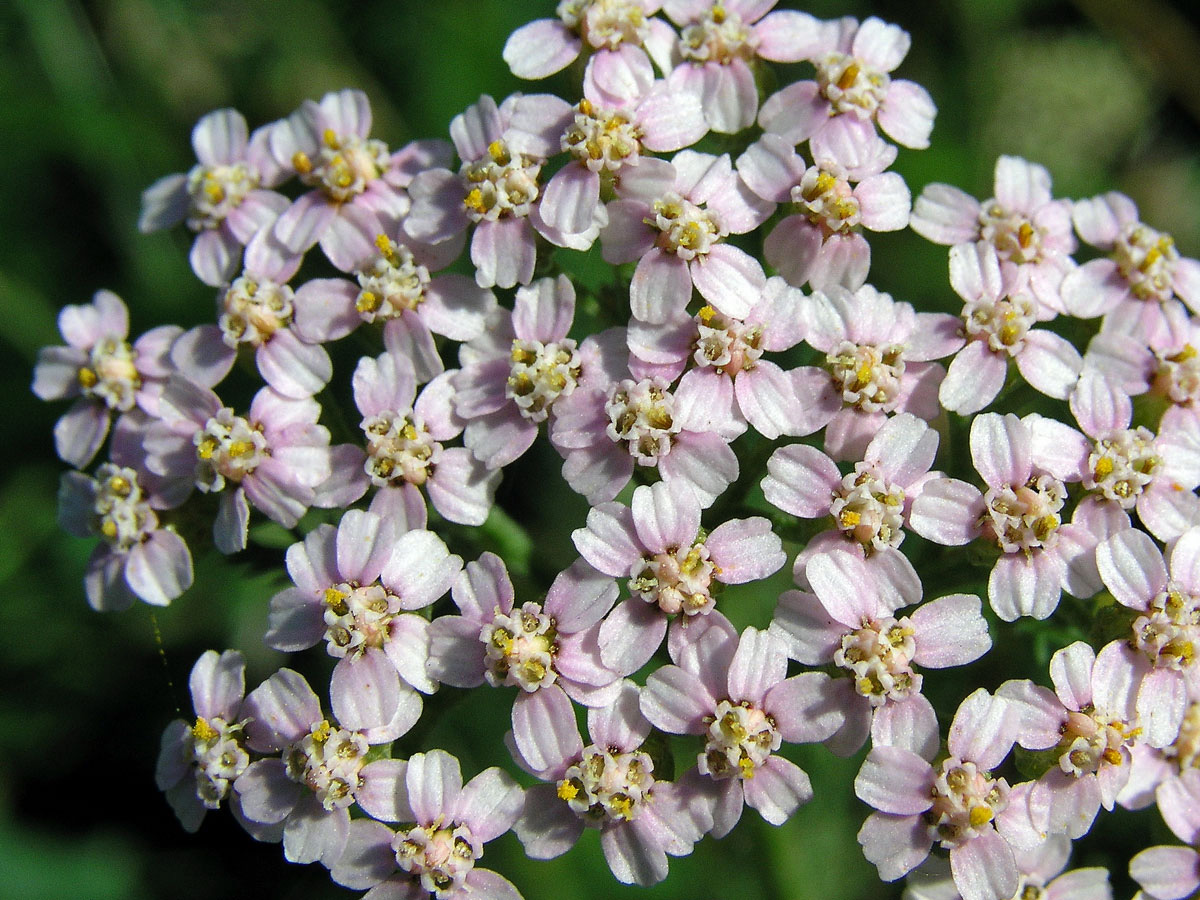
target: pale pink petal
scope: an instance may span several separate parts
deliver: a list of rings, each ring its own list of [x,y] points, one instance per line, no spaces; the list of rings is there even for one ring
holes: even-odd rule
[[[910,223],[912,230],[928,240],[939,244],[950,245],[966,243],[976,240],[979,234],[979,219],[980,205],[978,201],[960,189],[947,184],[934,183],[926,186],[914,203]]]
[[[743,318],[749,313],[754,301],[766,288],[766,277],[759,263],[743,251],[726,244],[718,244],[691,266],[691,276],[697,290],[701,296],[721,312],[734,318]]]
[[[902,816],[919,814],[932,806],[931,792],[935,776],[929,763],[912,751],[899,747],[876,745],[868,754],[854,782],[855,794],[863,801],[881,812]]]
[[[805,575],[814,592],[830,615],[839,622],[853,629],[862,627],[863,623],[875,618],[879,610],[878,592],[863,563],[859,558],[845,551],[832,551],[812,557],[805,568]]]
[[[384,758],[368,763],[360,772],[362,782],[355,792],[355,802],[374,819],[390,822],[411,821],[413,815],[408,805],[405,777],[408,762],[404,760]]]
[[[919,534],[939,544],[954,546],[966,544],[979,536],[979,518],[985,511],[982,495],[978,489],[967,483],[956,479],[940,478],[926,483],[921,493],[913,503],[910,518],[910,527]]]
[[[684,432],[677,440],[671,452],[658,465],[665,481],[674,484],[685,484],[690,487],[702,507],[707,508],[738,476],[739,469],[737,455],[719,435],[712,433]]]
[[[601,657],[604,664],[620,675],[625,675],[636,671],[646,663],[661,643],[667,627],[667,620],[656,607],[636,598],[624,600],[614,607],[602,624],[600,633]]]
[[[1148,535],[1135,529],[1126,529],[1115,534],[1097,546],[1096,561],[1101,579],[1119,602],[1133,609],[1146,610],[1150,601],[1167,585],[1167,569],[1161,553]]]
[[[644,147],[654,152],[669,153],[694,144],[706,135],[708,128],[699,99],[689,94],[679,94],[671,91],[661,82],[637,105],[636,120],[640,123],[643,133],[641,140]]]
[[[676,256],[667,254],[656,248],[642,258],[637,267],[630,285],[630,301],[632,314],[636,319],[653,324],[665,323],[674,314],[685,307],[691,296],[693,277],[688,264]]]
[[[799,157],[792,145],[778,135],[766,133],[738,158],[736,163],[739,174],[748,187],[764,199],[777,203],[785,203],[790,201],[792,187],[800,183],[806,168],[804,161]]]
[[[1200,854],[1190,847],[1168,846],[1156,846],[1138,853],[1130,862],[1130,875],[1148,895],[1156,900],[1181,900],[1193,894],[1200,885]]]
[[[1064,705],[1075,711],[1080,711],[1092,703],[1092,672],[1095,664],[1096,654],[1086,642],[1078,641],[1054,653],[1051,660],[1050,673],[1057,695]]]
[[[991,646],[991,640],[981,612],[982,602],[977,596],[966,594],[953,594],[926,603],[911,615],[917,645],[913,661],[920,665],[935,668],[963,665],[981,657]]]
[[[483,288],[493,287],[509,288],[519,284],[527,284],[533,276],[536,253],[533,230],[527,219],[519,218],[506,218],[493,221],[483,221],[477,225],[471,240],[470,255],[472,262],[476,267],[476,283]]]
[[[780,597],[771,626],[772,630],[785,639],[791,657],[806,665],[820,665],[831,662],[833,655],[848,627],[833,619],[813,593],[792,590],[784,592]]]
[[[441,749],[415,754],[409,760],[405,778],[409,796],[409,803],[418,823],[431,824],[443,817],[448,817],[463,787],[460,767],[457,759]]]
[[[980,688],[967,697],[960,706],[951,724],[948,740],[950,754],[964,760],[974,761],[983,769],[996,768],[1008,754],[1013,742],[1011,711],[1005,702],[992,696],[984,689]]]
[[[903,178],[898,173],[888,172],[864,180],[854,191],[854,196],[860,203],[863,227],[878,232],[895,231],[905,228],[908,224],[911,205],[911,195]]]
[[[1018,369],[1029,384],[1043,394],[1058,399],[1067,399],[1077,380],[1083,364],[1082,358],[1070,343],[1058,335],[1044,329],[1034,329],[1026,335],[1023,348],[1015,358]]]
[[[1027,615],[1039,620],[1047,618],[1056,609],[1061,597],[1061,586],[1065,571],[1065,564],[1057,554],[1047,551],[1036,551],[1028,557],[1018,553],[1005,555],[998,559],[989,577],[988,592],[990,605],[1001,619],[1010,622]]]
[[[767,462],[768,476],[762,480],[762,488],[767,501],[791,514],[806,518],[816,518],[828,514],[834,490],[841,484],[841,473],[831,459],[816,448],[801,444],[794,444],[775,451]]]
[[[764,257],[790,285],[799,287],[807,283],[823,245],[821,233],[805,216],[793,215],[782,219],[764,239]]]
[[[1120,274],[1114,261],[1103,258],[1089,261],[1079,266],[1064,277],[1060,289],[1063,304],[1069,314],[1079,318],[1092,318],[1112,311],[1128,294],[1128,283]]]
[[[990,413],[978,416],[972,423],[970,434],[971,456],[976,469],[988,485],[994,487],[1023,484],[1029,479],[1032,471],[1032,439],[1028,429],[1020,419],[1011,414],[1002,415]]]
[[[836,732],[843,724],[845,715],[830,690],[831,680],[825,673],[809,672],[791,677],[770,687],[763,698],[762,706],[772,717],[783,739],[790,743],[823,741]],[[778,633],[773,627],[771,633]]]
[[[337,214],[337,207],[323,193],[311,191],[300,196],[292,204],[276,221],[272,231],[274,237],[293,253],[301,253],[318,242],[329,228]]]
[[[929,471],[936,455],[939,439],[937,433],[922,420],[905,412],[888,419],[869,444],[863,460],[873,463],[885,479],[901,486],[908,486]]]
[[[779,135],[793,145],[800,143],[813,135],[829,118],[830,104],[820,93],[816,81],[798,81],[771,96],[763,103],[758,119],[759,124],[765,131]]]
[[[1081,238],[1087,243],[1102,249],[1111,249],[1124,226],[1138,222],[1138,213],[1136,205],[1125,195],[1115,192],[1110,192],[1096,197],[1076,201],[1072,206],[1073,223]]]
[[[193,577],[191,556],[184,541],[174,532],[158,529],[140,544],[130,550],[126,563],[125,578],[129,586],[139,598],[150,604],[164,606],[180,595],[191,586]]]
[[[871,738],[873,746],[893,746],[910,751],[923,759],[933,759],[936,755],[940,742],[939,730],[936,715],[930,702],[920,693],[909,696],[906,700],[889,702],[875,709],[871,724]]]
[[[573,33],[560,21],[552,19],[539,19],[520,27],[509,36],[502,51],[503,58],[515,76],[525,79],[541,79],[557,72],[569,65],[580,53],[582,42],[579,36]]]
[[[676,734],[703,734],[707,728],[704,718],[713,714],[718,702],[695,675],[676,666],[663,666],[649,676],[640,699],[642,713],[653,725],[661,730]]]
[[[642,546],[652,553],[662,552],[671,547],[682,546],[694,541],[699,529],[701,508],[694,498],[686,492],[673,492],[667,482],[660,482],[654,485],[640,487],[634,491],[631,506],[635,531]]]
[[[932,130],[937,108],[929,93],[921,86],[908,80],[898,79],[890,83],[885,100],[877,112],[877,120],[882,131],[903,146],[916,149],[923,149],[929,147],[929,137]]]
[[[920,816],[896,816],[873,812],[867,819],[858,833],[857,838],[868,861],[876,865],[880,879],[886,881],[894,881],[902,877],[927,858],[932,840],[928,835],[928,827]]]
[[[780,538],[772,532],[770,520],[758,516],[726,522],[710,533],[705,542],[713,561],[720,569],[718,580],[726,584],[740,584],[765,578],[782,568],[787,558],[783,551]]]
[[[285,396],[298,399],[312,396],[324,388],[332,376],[332,363],[324,347],[319,344],[303,344],[291,329],[284,329],[274,333],[268,342],[260,346],[256,355],[259,371],[270,386]]]
[[[951,868],[955,883],[963,900],[1001,900],[1014,896],[1020,883],[1018,869],[1012,848],[995,830],[988,830],[950,851]]]
[[[778,755],[773,755],[761,766],[754,770],[753,779],[743,781],[746,804],[757,810],[768,823],[781,826],[800,806],[811,799],[813,793],[811,783],[806,773],[792,762]]]

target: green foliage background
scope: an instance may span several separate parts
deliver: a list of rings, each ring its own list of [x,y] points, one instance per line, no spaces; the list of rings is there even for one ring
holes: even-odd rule
[[[50,428],[64,407],[40,404],[28,390],[38,347],[58,342],[56,311],[107,286],[129,302],[133,335],[167,321],[189,326],[212,318],[213,293],[190,274],[184,232],[143,236],[135,231],[140,191],[161,175],[191,167],[190,126],[211,108],[235,106],[256,126],[287,114],[304,99],[347,86],[367,90],[375,110],[375,133],[394,147],[419,137],[444,137],[450,118],[485,92],[500,97],[520,88],[499,57],[505,36],[524,21],[552,14],[552,0],[287,0],[11,0],[0,6],[0,391],[3,402],[0,493],[0,898],[348,897],[319,868],[287,866],[275,846],[255,845],[223,813],[210,817],[197,837],[185,836],[152,784],[158,737],[167,721],[190,710],[185,678],[194,658],[207,647],[241,647],[256,683],[284,661],[260,645],[268,598],[281,585],[280,550],[264,546],[232,561],[199,557],[195,588],[156,617],[143,605],[123,615],[97,615],[85,606],[80,580],[91,545],[56,530],[55,495],[62,466],[54,457]],[[915,193],[935,179],[989,197],[995,155],[1014,152],[1050,166],[1058,195],[1080,197],[1116,187],[1137,199],[1145,220],[1173,233],[1184,255],[1200,256],[1200,165],[1197,161],[1200,56],[1195,26],[1162,0],[847,2],[820,0],[802,7],[820,16],[877,14],[912,31],[913,49],[899,74],[926,84],[941,108],[930,151],[902,151],[898,165]],[[793,755],[812,775],[817,797],[783,828],[770,828],[750,811],[734,835],[673,863],[671,879],[653,890],[622,888],[607,874],[593,833],[566,858],[529,864],[511,834],[488,848],[486,862],[512,879],[530,899],[632,897],[794,900],[899,896],[900,886],[881,886],[853,839],[866,811],[849,789],[859,760],[836,760],[817,748],[799,748]],[[528,530],[529,580],[539,582],[572,560],[569,532],[584,521],[582,500],[531,493],[537,465],[557,465],[543,445],[540,457],[507,473],[500,499]],[[445,692],[429,704],[431,727],[412,737],[406,751],[444,745],[462,758],[467,775],[499,761],[508,703],[493,692]],[[876,240],[872,283],[919,307],[952,309],[944,251],[906,233]],[[951,704],[979,683],[995,688],[1015,659],[1043,663],[1062,640],[1010,625],[996,634],[997,652],[976,666],[937,676]],[[1127,833],[1169,838],[1153,812],[1106,821],[1081,847],[1079,863],[1112,865],[1123,896]],[[737,624],[766,621],[774,596],[741,597]],[[513,540],[501,521],[489,539]],[[569,90],[565,75],[547,89]],[[930,597],[947,590],[926,580]],[[971,575],[980,591],[986,570]]]

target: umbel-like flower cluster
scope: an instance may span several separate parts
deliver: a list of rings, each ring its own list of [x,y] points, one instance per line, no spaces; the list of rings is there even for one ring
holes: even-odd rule
[[[1123,194],[1058,200],[1045,168],[1011,155],[996,162],[994,196],[980,201],[947,184],[928,184],[915,200],[892,166],[900,147],[928,147],[936,107],[923,87],[898,77],[910,36],[878,18],[825,21],[760,0],[562,0],[555,16],[517,29],[502,52],[516,76],[538,80],[578,62],[575,95],[485,96],[450,121],[449,137],[393,149],[373,134],[370,102],[356,89],[332,93],[252,132],[231,108],[205,115],[192,132],[196,166],[153,183],[143,195],[141,229],[189,228],[194,274],[216,291],[213,322],[188,331],[166,324],[131,342],[124,303],[107,290],[59,315],[65,345],[42,350],[32,387],[43,400],[73,400],[54,432],[62,460],[61,523],[71,534],[99,536],[84,586],[96,609],[170,603],[192,584],[191,551],[175,528],[184,513],[210,517],[216,550],[238,553],[259,515],[296,532],[284,562],[292,584],[270,599],[269,647],[334,656],[329,690],[284,667],[247,693],[241,654],[206,652],[190,674],[195,718],[171,722],[163,737],[157,782],[187,830],[225,803],[254,839],[281,842],[287,860],[325,865],[336,883],[383,898],[519,898],[516,887],[480,863],[486,843],[512,829],[533,859],[559,857],[592,827],[618,881],[652,885],[705,835],[728,835],[748,807],[778,826],[814,793],[787,745],[816,741],[845,757],[870,744],[853,790],[871,809],[857,837],[885,882],[912,874],[912,898],[1110,898],[1104,869],[1058,874],[1102,808],[1157,806],[1185,847],[1153,847],[1134,856],[1130,870],[1152,900],[1182,899],[1200,887],[1200,272]],[[519,595],[505,559],[489,551],[466,562],[446,545],[490,519],[498,482],[541,435],[562,458],[562,479],[591,506],[571,535],[579,557],[535,595]],[[500,690],[512,705],[508,755],[464,784],[458,761],[440,748],[392,759],[391,742],[427,728],[422,698],[438,690]],[[934,710],[923,684],[1012,641],[1011,621],[1051,618],[1064,603],[1092,627],[1053,654],[1047,674],[961,690],[958,710]],[[947,289],[963,301],[959,316],[920,311],[871,284],[870,233],[908,229],[950,248]],[[762,582],[791,561],[795,588],[779,595],[773,618],[736,629],[723,589]],[[595,296],[571,280],[571,256],[597,244],[619,288]],[[761,73],[775,62],[799,63],[808,76],[760,98]],[[239,355],[262,380],[251,396],[226,379]],[[333,364],[353,331],[368,350],[350,370]],[[654,731],[691,748],[666,767]],[[330,414],[336,378],[358,408]],[[986,602],[955,574],[986,571]],[[1093,335],[1078,348],[1059,333]]]

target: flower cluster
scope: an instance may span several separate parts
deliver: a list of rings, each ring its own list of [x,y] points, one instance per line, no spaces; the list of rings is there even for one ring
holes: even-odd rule
[[[486,843],[512,829],[531,858],[558,857],[591,827],[617,880],[652,885],[704,836],[725,837],[749,807],[778,826],[814,795],[789,745],[819,742],[841,756],[869,747],[853,788],[869,808],[858,843],[887,882],[912,873],[911,897],[1109,896],[1106,873],[1086,869],[1053,879],[1102,808],[1157,806],[1181,841],[1197,844],[1200,769],[1200,265],[1140,218],[1130,198],[1054,199],[1045,168],[1008,155],[996,163],[995,197],[979,202],[952,185],[928,184],[915,200],[893,164],[899,151],[928,147],[936,108],[921,86],[893,75],[909,49],[908,33],[878,19],[825,21],[760,0],[563,0],[556,14],[516,30],[502,52],[516,76],[542,79],[585,57],[576,95],[485,96],[451,120],[448,137],[393,149],[373,135],[369,100],[357,90],[335,92],[253,132],[233,109],[205,115],[192,133],[198,164],[144,192],[142,230],[187,225],[194,273],[217,291],[213,322],[188,331],[164,325],[129,343],[126,306],[107,290],[59,316],[65,346],[43,349],[32,387],[43,400],[74,400],[54,431],[60,457],[81,471],[108,445],[106,462],[62,478],[61,521],[69,532],[102,538],[87,572],[87,598],[99,609],[171,602],[193,582],[183,517],[211,522],[214,547],[227,555],[246,549],[260,514],[295,535],[284,561],[292,584],[269,599],[268,647],[332,655],[327,706],[302,674],[283,667],[246,694],[242,656],[208,651],[191,672],[195,721],[174,721],[163,736],[157,781],[187,830],[225,802],[254,839],[281,842],[288,861],[325,865],[336,883],[383,897],[520,898],[515,886],[479,864]],[[530,574],[490,550],[464,562],[472,530],[498,518],[494,496],[508,468],[541,439],[562,458],[562,478],[590,507],[570,535],[578,557],[529,595]],[[464,784],[458,761],[441,748],[392,759],[390,745],[428,725],[424,695],[499,688],[511,710],[508,757]],[[974,689],[956,710],[937,710],[922,688],[1012,639],[1006,622],[1049,619],[1065,604],[1105,625],[1053,653],[1047,676]],[[963,301],[960,315],[922,311],[871,283],[870,233],[908,229],[949,248],[947,294]],[[1148,898],[1176,900],[1200,884],[1194,848],[1151,848],[1131,865]],[[763,592],[791,559],[794,588],[779,593],[772,618],[737,627],[739,585]],[[571,259],[596,244],[618,287],[594,292],[572,279]],[[808,76],[759,97],[774,62],[799,63]],[[240,355],[259,379],[248,394],[229,373]],[[691,749],[666,766],[657,733]],[[1037,772],[1011,763],[1014,745],[1027,750]],[[1079,350],[1059,332],[1092,335]],[[946,450],[963,445],[974,470]]]

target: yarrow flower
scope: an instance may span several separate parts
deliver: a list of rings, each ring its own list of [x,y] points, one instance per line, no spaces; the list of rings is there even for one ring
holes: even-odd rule
[[[629,597],[619,603],[600,626],[601,661],[621,675],[632,673],[645,664],[663,640],[671,617],[672,640],[687,640],[688,619],[716,614],[714,591],[718,584],[738,584],[763,579],[779,569],[786,560],[779,540],[764,517],[728,521],[709,532],[700,529],[701,508],[693,496],[684,491],[673,491],[666,481],[634,490],[631,508],[618,503],[601,504],[588,513],[587,526],[572,533],[577,550],[594,567],[612,578],[628,578]]]
[[[155,776],[158,789],[163,791],[185,831],[196,832],[207,810],[216,809],[229,797],[232,784],[246,769],[251,761],[245,745],[245,719],[241,714],[245,685],[243,656],[237,651],[216,652],[210,649],[198,659],[189,676],[189,687],[196,718],[192,725],[182,719],[173,721],[163,733]]]
[[[754,808],[771,824],[780,825],[813,796],[805,771],[776,753],[783,741],[798,743],[825,740],[842,725],[842,711],[825,703],[823,690],[830,676],[813,672],[786,678],[787,656],[783,642],[772,633],[748,627],[739,638],[724,619],[708,618],[704,637],[688,645],[676,645],[675,665],[662,667],[650,676],[641,697],[641,711],[653,725],[669,733],[702,735],[706,744],[697,759],[697,766],[680,780],[712,805],[713,838],[722,838],[738,823],[744,804]]]
[[[79,537],[100,536],[103,541],[92,554],[84,581],[88,601],[97,609],[117,610],[127,608],[135,597],[153,605],[166,605],[189,588],[193,579],[191,554],[184,540],[174,531],[162,526],[155,511],[171,505],[168,499],[154,489],[155,478],[143,479],[134,468],[104,462],[93,477],[75,471],[62,476],[59,494],[59,524],[65,531]]]
[[[523,792],[510,776],[496,767],[486,769],[464,785],[458,760],[441,750],[415,754],[406,761],[390,761],[391,796],[382,793],[370,808],[383,820],[410,824],[393,829],[372,818],[358,819],[350,822],[345,851],[331,869],[332,880],[346,887],[359,890],[381,886],[373,892],[378,896],[394,896],[414,900],[431,896],[441,900],[459,900],[476,896],[508,900],[521,900],[521,895],[511,883],[493,871],[475,865],[483,853],[483,845],[509,830],[521,811]]]
[[[58,327],[68,345],[40,349],[31,390],[42,400],[74,399],[73,405],[54,427],[55,447],[60,458],[80,469],[92,460],[108,434],[113,417],[132,412],[136,407],[151,416],[158,411],[158,400],[167,377],[175,368],[169,356],[172,346],[183,330],[177,326],[161,326],[148,332],[131,345],[128,341],[128,311],[123,301],[111,291],[98,291],[91,304],[66,306],[59,315]]]
[[[551,705],[545,716],[514,719],[514,734],[522,765],[548,784],[536,785],[527,790],[523,812],[513,827],[530,858],[549,859],[563,854],[575,844],[585,827],[598,828],[605,858],[614,876],[622,882],[649,886],[667,877],[668,855],[684,856],[713,824],[708,805],[671,782],[656,778],[652,758],[641,748],[652,727],[639,710],[639,688],[626,679],[617,698],[607,706],[588,710],[586,725],[592,742],[584,747],[568,699],[561,693],[546,695]]]
[[[189,172],[164,176],[143,192],[138,227],[143,233],[161,230],[185,221],[189,229],[197,234],[190,253],[190,264],[197,277],[208,286],[219,287],[234,275],[242,250],[256,233],[269,226],[290,206],[288,198],[270,189],[280,185],[287,178],[287,167],[276,162],[269,147],[278,122],[249,133],[245,118],[234,109],[221,109],[203,116],[192,131],[192,144],[198,163]]]

